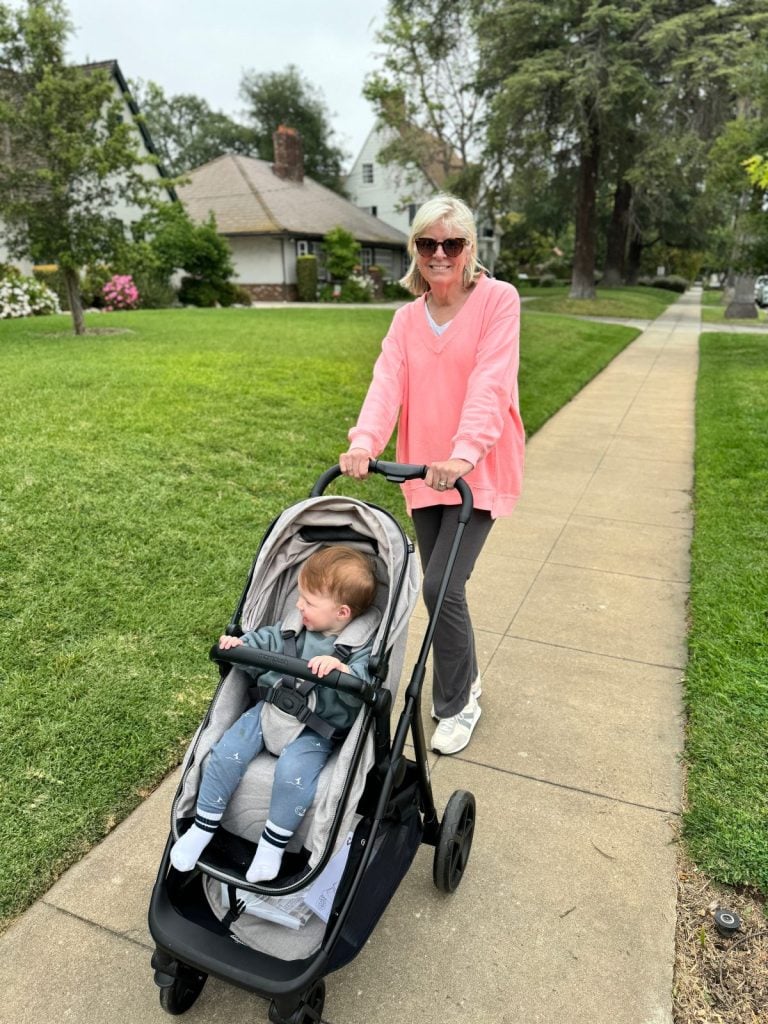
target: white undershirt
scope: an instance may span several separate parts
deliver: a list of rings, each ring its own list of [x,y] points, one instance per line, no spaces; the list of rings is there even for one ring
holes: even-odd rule
[[[424,306],[428,323],[434,333],[439,336],[449,327],[451,322],[450,320],[444,324],[438,325],[433,318],[430,311],[427,303],[425,302]]]

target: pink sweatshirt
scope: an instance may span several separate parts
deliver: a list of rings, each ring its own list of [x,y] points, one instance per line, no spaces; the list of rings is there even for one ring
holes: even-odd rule
[[[373,370],[373,377],[357,423],[349,432],[350,446],[366,448],[375,458],[386,447],[398,418],[397,461],[424,465],[457,457],[471,462],[475,468],[464,477],[473,492],[475,508],[488,510],[494,518],[510,514],[521,492],[525,438],[519,411],[517,377],[519,358],[519,298],[514,286],[482,276],[456,317],[441,335],[435,335],[427,321],[424,296],[397,310]],[[455,504],[460,500],[455,488],[442,494],[418,480],[403,484],[408,510],[439,504]]]

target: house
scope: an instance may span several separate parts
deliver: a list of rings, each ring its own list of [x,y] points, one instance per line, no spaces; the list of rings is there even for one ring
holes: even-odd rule
[[[433,159],[425,172],[415,165],[404,167],[380,161],[379,154],[395,138],[395,130],[377,123],[371,130],[345,180],[345,187],[352,201],[367,213],[408,234],[415,214],[420,205],[443,189],[448,178],[442,162]],[[499,236],[492,224],[481,216],[478,220],[478,247],[480,259],[486,267],[492,269],[499,250]],[[425,133],[417,133],[417,144],[423,144],[426,152],[434,152],[440,147],[438,141]],[[460,172],[464,165],[458,154],[452,153],[449,173]]]
[[[149,132],[140,115],[140,111],[130,93],[128,85],[116,60],[80,65],[83,71],[106,71],[112,79],[114,96],[123,104],[123,115],[124,120],[133,122],[137,130],[139,154],[148,161],[140,165],[139,172],[147,179],[158,180],[166,176],[157,158],[157,154]],[[128,204],[116,193],[112,211],[112,215],[127,225],[141,217],[144,211],[137,207]],[[2,221],[0,219],[0,263],[9,262],[16,266],[25,274],[31,274],[33,267],[28,260],[10,260],[3,239]],[[167,187],[165,192],[169,200],[174,201],[177,197],[173,188]]]
[[[197,222],[203,222],[213,213],[219,233],[226,238],[231,247],[239,285],[245,288],[253,299],[286,301],[296,299],[296,258],[308,254],[322,255],[322,239],[327,232],[339,226],[350,232],[361,245],[361,265],[364,270],[374,264],[382,267],[384,279],[400,278],[406,268],[406,238],[402,231],[363,211],[346,199],[304,175],[301,139],[295,129],[282,126],[274,133],[274,163],[234,154],[224,155],[188,173],[189,182],[177,188],[179,198],[190,217]]]
[[[366,212],[377,217],[407,234],[416,211],[421,204],[436,194],[445,180],[445,174],[440,166],[431,167],[429,177],[415,166],[406,168],[390,163],[379,162],[379,154],[393,139],[395,130],[377,124],[370,131],[345,181],[345,186],[352,201]],[[461,170],[461,161],[456,157],[454,169]]]

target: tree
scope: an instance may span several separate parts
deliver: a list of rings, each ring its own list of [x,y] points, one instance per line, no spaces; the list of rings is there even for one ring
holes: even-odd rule
[[[464,198],[473,209],[486,205],[497,182],[498,167],[484,159],[486,106],[482,94],[475,89],[478,67],[478,52],[473,20],[467,6],[443,0],[389,0],[386,25],[377,37],[384,47],[383,68],[367,78],[363,94],[373,105],[378,121],[392,130],[392,141],[378,154],[381,162],[395,164],[406,170],[405,185],[414,183],[414,170],[437,191],[444,190]]]
[[[550,160],[553,169],[574,170],[574,261],[570,296],[585,299],[594,296],[594,275],[597,246],[598,205],[600,172],[607,153],[618,134],[618,127],[631,122],[646,93],[642,63],[642,34],[652,17],[653,0],[638,0],[630,4],[607,4],[599,0],[558,0],[546,5],[533,4],[527,0],[492,0],[480,4],[482,14],[478,23],[483,86],[489,90],[492,100],[489,138],[493,150],[510,156],[515,165],[537,156]]]
[[[124,231],[122,224],[113,214],[116,197],[135,207],[151,202],[151,185],[142,173],[136,128],[123,118],[123,104],[113,99],[113,84],[107,72],[66,66],[63,48],[70,26],[61,0],[30,0],[22,10],[0,3],[0,123],[5,131],[0,156],[0,202],[7,244],[12,256],[30,256],[35,262],[58,263],[66,284],[76,334],[85,332],[79,286],[79,271],[84,265],[107,258]]]
[[[145,83],[139,81],[132,84],[132,89],[165,171],[174,176],[180,175],[206,163],[225,153],[236,153],[253,156],[259,153],[257,136],[252,129],[238,123],[222,113],[213,111],[205,100],[192,94],[181,94],[167,97],[161,87],[152,81]]]
[[[641,145],[637,147],[627,176],[632,188],[631,221],[627,277],[632,281],[642,256],[655,245],[679,261],[687,251],[697,263],[716,236],[720,246],[735,220],[745,183],[738,167],[738,154],[744,150],[735,135],[721,145],[718,141],[749,98],[758,91],[764,66],[766,15],[765,5],[747,0],[689,0],[676,6],[675,14],[657,18],[645,33],[645,68],[653,87],[652,100],[643,111]],[[727,197],[712,174],[713,159],[720,164],[719,148],[725,163],[735,167],[740,186]]]
[[[306,174],[316,181],[344,195],[342,167],[345,153],[332,142],[334,132],[330,124],[330,116],[320,93],[305,80],[295,66],[289,65],[284,72],[257,73],[253,71],[245,72],[239,92],[248,105],[247,114],[256,142],[256,148],[261,159],[274,160],[272,136],[280,125],[296,129],[301,136]]]
[[[637,175],[638,166],[653,167],[648,150],[673,138],[685,139],[708,107],[720,116],[722,100],[744,56],[744,47],[759,34],[767,16],[762,0],[654,0],[608,3],[603,0],[560,0],[538,6],[527,0],[477,0],[482,75],[480,84],[490,92],[492,106],[488,135],[493,149],[510,156],[516,167],[534,158],[551,162],[553,174],[575,170],[575,249],[571,296],[587,298],[593,294],[598,224],[604,216],[601,181],[611,185],[613,212],[610,218],[610,267],[619,265],[633,227],[635,198],[645,184]],[[674,180],[686,180],[675,166]]]

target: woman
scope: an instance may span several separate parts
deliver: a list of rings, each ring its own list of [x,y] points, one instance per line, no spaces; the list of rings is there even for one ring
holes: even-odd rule
[[[408,245],[411,265],[402,282],[419,299],[397,310],[374,369],[373,377],[356,425],[349,432],[350,449],[339,457],[340,469],[357,480],[367,476],[369,459],[378,456],[387,444],[399,415],[397,460],[429,466],[424,479],[403,484],[408,511],[412,516],[424,573],[423,594],[431,613],[457,524],[460,499],[453,487],[458,477],[465,477],[474,494],[474,513],[466,527],[433,640],[433,714],[439,721],[430,747],[446,755],[466,748],[482,711],[477,699],[481,691],[473,630],[466,599],[466,583],[496,517],[510,514],[520,493],[524,453],[524,431],[518,409],[519,298],[513,286],[489,278],[477,257],[477,234],[472,214],[463,202],[445,194],[426,201],[414,218]]]

